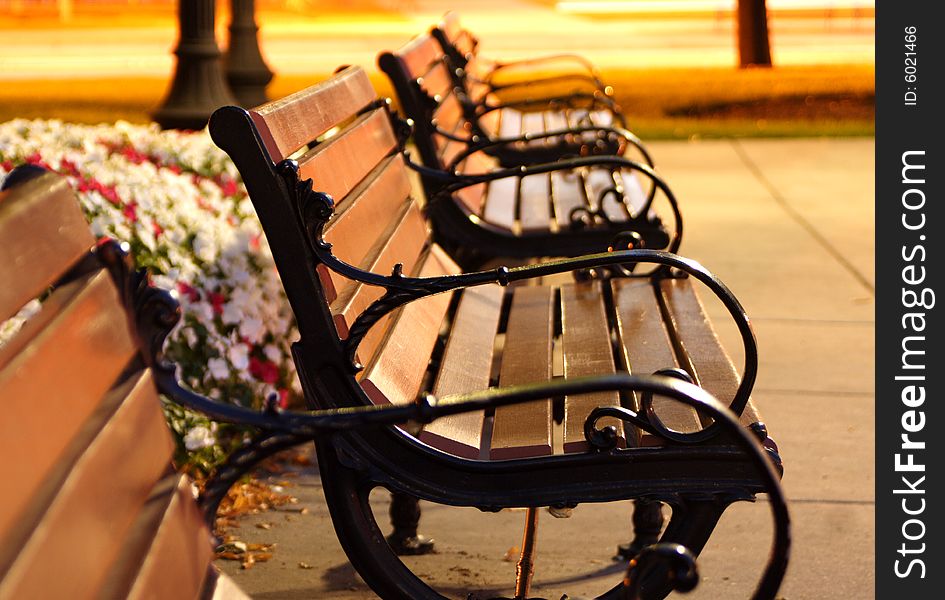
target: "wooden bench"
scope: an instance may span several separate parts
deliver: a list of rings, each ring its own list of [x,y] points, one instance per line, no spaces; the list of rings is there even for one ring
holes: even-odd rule
[[[621,154],[628,143],[638,148],[647,164],[652,165],[649,154],[635,136],[616,135],[615,126],[627,130],[627,119],[613,99],[613,88],[602,81],[599,71],[592,63],[580,55],[563,53],[514,61],[500,61],[479,55],[479,39],[461,24],[458,13],[451,11],[446,13],[440,23],[430,30],[430,34],[438,43],[455,85],[465,92],[467,114],[488,137],[514,138],[519,136],[541,134],[554,129],[592,128],[583,136],[578,136],[578,142],[586,145],[584,152],[592,150]],[[514,99],[504,102],[497,97],[498,92]],[[548,148],[532,147],[533,152],[547,152]],[[514,153],[505,158],[508,163],[516,160]],[[569,91],[549,96],[563,87]],[[555,156],[545,155],[553,161]]]
[[[37,296],[47,295],[40,310],[0,347],[0,395],[4,412],[0,422],[0,449],[5,457],[2,474],[6,490],[0,500],[0,598],[247,598],[232,582],[212,568],[213,544],[206,522],[213,522],[217,504],[230,485],[261,459],[281,449],[334,429],[434,417],[446,407],[411,407],[361,411],[265,414],[215,402],[178,387],[174,365],[163,361],[160,344],[175,322],[178,306],[166,293],[149,287],[144,276],[133,271],[117,243],[97,243],[65,178],[22,168],[9,177],[21,181],[0,196],[0,324]],[[198,507],[190,481],[170,466],[174,445],[161,408],[156,387],[168,398],[220,420],[258,426],[263,433],[240,451],[210,480]]]
[[[190,480],[169,467],[174,444],[166,425],[150,370],[139,360],[138,343],[109,272],[89,262],[95,241],[67,181],[48,173],[0,194],[0,322],[14,315],[23,305],[60,281],[35,315],[0,350],[0,389],[4,413],[0,423],[0,449],[6,458],[2,475],[7,490],[0,499],[0,598],[148,598],[248,597],[212,569],[213,547],[202,513],[195,504]]]
[[[773,466],[781,463],[749,398],[757,364],[753,333],[741,308],[725,287],[698,264],[664,252],[643,250],[601,254],[528,266],[467,273],[430,237],[386,113],[360,68],[350,67],[324,83],[249,111],[230,106],[216,111],[210,121],[211,137],[237,164],[265,231],[302,337],[292,348],[307,399],[316,408],[423,404],[431,396],[499,401],[541,399],[531,403],[438,419],[414,435],[396,428],[367,435],[352,431],[316,441],[320,472],[329,507],[342,546],[367,583],[383,598],[440,598],[401,563],[383,538],[367,500],[375,486],[439,503],[493,510],[509,507],[567,506],[629,498],[668,503],[674,510],[661,538],[700,551],[726,505],[772,488],[772,507],[781,506]],[[702,281],[725,303],[744,338],[746,365],[739,375],[720,345],[690,284]],[[566,274],[604,270],[629,262],[657,264],[652,273],[577,282]],[[720,413],[698,414],[693,396],[711,392],[742,416],[740,426]],[[749,433],[769,445],[762,469],[734,446]],[[669,590],[665,582],[644,584],[644,597],[659,598]],[[781,558],[775,557],[766,585],[780,578]],[[722,422],[733,424],[734,431],[719,431]],[[686,272],[690,277],[675,276],[668,267]],[[708,417],[720,422],[704,430]]]
[[[465,92],[466,111],[472,121],[478,121],[480,131],[491,137],[513,137],[541,134],[554,129],[569,129],[589,127],[584,136],[573,136],[571,152],[589,151],[622,154],[629,144],[637,149],[646,164],[652,166],[651,156],[637,137],[629,133],[626,117],[613,98],[613,88],[602,81],[599,70],[588,59],[576,54],[562,53],[513,61],[500,61],[479,55],[479,39],[461,25],[458,13],[450,10],[430,32],[444,55],[455,85]],[[501,158],[507,163],[528,159],[529,154],[520,147],[518,157],[513,150]],[[546,160],[554,160],[546,145],[529,148],[532,153],[546,152]],[[542,118],[530,113],[542,113]]]
[[[490,92],[510,86],[542,84],[549,82],[571,83],[580,89],[612,97],[613,91],[601,78],[600,70],[586,58],[574,53],[560,53],[512,61],[486,58],[479,54],[479,39],[470,31],[462,25],[458,12],[449,10],[430,32],[438,41],[454,67],[462,70],[461,75],[471,82],[485,86],[485,91]],[[613,122],[608,117],[607,124]]]
[[[475,37],[460,27],[456,13],[447,13],[443,22],[428,34],[420,35],[395,53],[406,60],[400,67],[382,54],[380,65],[391,80],[407,115],[419,123],[422,133],[450,133],[440,122],[445,115],[431,115],[431,110],[441,102],[458,105],[467,123],[463,137],[480,146],[505,167],[553,161],[565,156],[593,154],[622,155],[632,150],[645,165],[653,167],[652,157],[641,140],[628,129],[626,118],[612,98],[613,89],[601,82],[594,67],[580,56],[564,54],[512,63],[499,63],[478,57]],[[441,63],[455,90],[452,99],[438,93],[435,86],[424,86],[425,72],[439,78],[436,63]],[[578,70],[550,76],[535,72],[535,67],[544,62],[577,64]]]
[[[594,153],[572,145],[585,145],[587,134],[599,140],[619,135],[614,129],[580,127],[577,116],[588,111],[540,112],[493,111],[477,117],[464,108],[463,94],[453,81],[445,55],[431,35],[422,35],[395,52],[382,52],[377,63],[391,80],[402,110],[413,121],[413,140],[424,167],[420,171],[437,240],[446,247],[491,249],[492,256],[570,256],[605,250],[618,235],[633,230],[647,248],[678,250],[682,229],[681,215],[671,190],[649,165],[618,156],[621,150],[604,148],[600,156],[583,156]],[[526,140],[519,139],[521,122],[550,123],[543,137],[532,135]],[[656,198],[664,196],[672,215],[673,224],[665,224],[655,211]],[[501,154],[529,152],[537,161],[504,161]],[[541,147],[541,155],[534,154],[535,147]],[[502,163],[517,165],[502,169]],[[467,187],[454,194],[464,182]]]

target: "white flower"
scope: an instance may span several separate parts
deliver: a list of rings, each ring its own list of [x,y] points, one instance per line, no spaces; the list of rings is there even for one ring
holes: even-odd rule
[[[230,373],[228,364],[224,359],[218,358],[212,358],[207,361],[207,366],[210,373],[213,378],[219,380],[224,380],[228,378]]]
[[[210,429],[204,426],[195,426],[188,431],[183,437],[184,445],[188,451],[193,451],[212,446],[216,443],[216,439]]]
[[[273,344],[267,344],[263,349],[266,358],[272,362],[276,362],[277,363],[282,361],[284,357],[283,352]]]
[[[235,324],[240,323],[243,319],[243,312],[235,302],[231,301],[223,304],[223,311],[221,317],[222,321],[227,324]]]
[[[253,317],[245,317],[239,327],[240,335],[243,336],[249,343],[257,344],[262,340],[265,333],[265,328],[262,321]]]
[[[229,347],[227,354],[228,359],[235,369],[242,371],[248,368],[249,364],[249,356],[248,349],[245,344],[237,343]]]

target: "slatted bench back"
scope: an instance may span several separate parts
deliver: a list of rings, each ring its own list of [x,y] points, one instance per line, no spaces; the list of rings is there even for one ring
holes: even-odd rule
[[[438,42],[427,33],[415,38],[395,52],[383,52],[378,59],[379,66],[389,76],[408,115],[415,118],[418,135],[415,141],[427,166],[446,166],[466,147],[464,143],[449,139],[437,130],[463,138],[471,136],[472,126],[465,118],[463,106],[455,88],[448,61]],[[425,118],[417,117],[425,114]]]
[[[327,81],[248,112],[269,154],[268,160],[273,166],[291,155],[298,161],[300,177],[313,179],[315,189],[333,196],[336,212],[325,228],[324,239],[332,244],[333,254],[347,263],[375,273],[389,274],[398,263],[406,274],[434,276],[458,272],[459,268],[441,249],[433,245],[419,204],[414,198],[404,162],[384,104],[379,102],[364,70],[351,66]],[[373,326],[358,346],[358,360],[367,367],[361,377],[362,385],[374,402],[407,402],[415,400],[449,303],[448,295],[410,306],[403,314],[386,317]],[[358,316],[384,293],[384,289],[348,279],[318,264],[318,280],[332,314],[337,335],[344,340]],[[239,156],[230,152],[239,167]]]
[[[42,306],[0,349],[0,392],[4,414],[0,422],[0,451],[5,457],[0,475],[10,486],[0,498],[0,598],[198,597],[207,584],[212,551],[210,536],[194,501],[189,481],[169,467],[174,444],[167,428],[149,369],[142,368],[135,336],[110,274],[89,254],[96,244],[67,181],[47,172],[0,194],[0,323],[6,320],[37,296],[45,296]]]
[[[435,37],[441,35],[443,40],[451,45],[463,60],[463,68],[467,76],[472,76],[466,79],[467,91],[474,101],[478,102],[484,99],[489,92],[489,88],[480,82],[489,75],[491,66],[483,62],[478,55],[478,40],[470,31],[462,26],[458,12],[451,11],[446,13],[437,27],[438,31],[431,32]]]

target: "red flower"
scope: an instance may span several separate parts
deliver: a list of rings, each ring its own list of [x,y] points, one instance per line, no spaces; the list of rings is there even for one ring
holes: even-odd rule
[[[137,222],[138,218],[136,212],[136,203],[132,202],[124,206],[122,210],[123,215],[132,223]]]
[[[217,292],[209,292],[208,295],[208,299],[212,306],[214,313],[218,315],[223,313],[223,304],[227,301],[224,295]]]
[[[64,174],[69,175],[75,177],[81,177],[78,167],[73,162],[63,158],[60,162],[60,167],[59,171]]]
[[[226,196],[235,196],[239,193],[239,188],[235,180],[231,179],[227,179],[225,180],[217,181],[217,182],[221,189],[222,193]]]
[[[152,223],[152,230],[154,235],[157,240],[164,232],[164,228],[156,221]]]
[[[255,357],[250,357],[249,371],[251,375],[266,383],[273,384],[277,382],[279,378],[279,370],[276,364],[266,360],[261,360]],[[280,393],[280,407],[282,404],[282,399]]]
[[[177,288],[179,293],[188,297],[191,302],[195,302],[200,299],[200,295],[199,291],[195,288],[184,282],[177,282]]]

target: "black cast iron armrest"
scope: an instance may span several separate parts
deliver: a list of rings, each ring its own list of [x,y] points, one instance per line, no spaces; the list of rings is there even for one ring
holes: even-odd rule
[[[681,243],[683,229],[682,216],[675,196],[669,186],[650,166],[622,157],[597,155],[564,159],[554,162],[495,170],[487,173],[475,174],[445,172],[415,164],[408,160],[408,166],[418,171],[421,175],[431,177],[443,182],[444,186],[430,199],[431,203],[440,201],[463,188],[511,177],[518,177],[586,167],[607,167],[621,169],[628,169],[641,173],[651,181],[652,187],[645,203],[638,212],[644,215],[651,209],[657,189],[664,194],[671,207],[673,213],[675,226],[672,240],[667,248],[668,252],[676,252]]]

